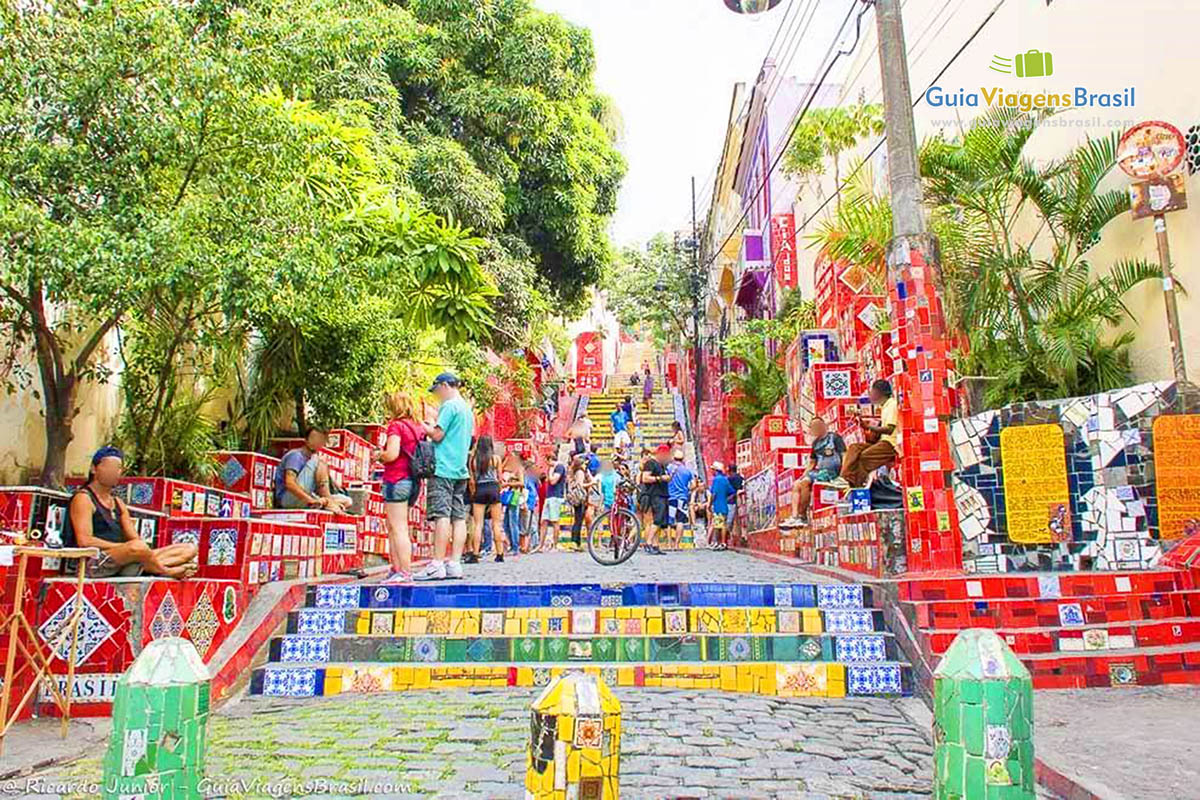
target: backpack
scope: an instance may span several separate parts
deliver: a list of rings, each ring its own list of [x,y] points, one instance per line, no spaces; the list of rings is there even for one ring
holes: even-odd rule
[[[422,434],[418,439],[410,459],[410,476],[415,479],[428,479],[434,477],[436,468],[435,448],[434,443],[424,436],[422,430]]]

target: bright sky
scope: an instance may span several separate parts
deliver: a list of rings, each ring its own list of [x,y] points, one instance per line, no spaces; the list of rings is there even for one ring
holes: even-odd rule
[[[728,11],[721,0],[535,0],[536,5],[592,30],[597,56],[596,82],[599,90],[613,97],[624,118],[625,140],[621,146],[629,165],[612,231],[617,245],[640,242],[657,232],[675,230],[690,220],[690,177],[696,176],[699,192],[715,168],[723,143],[734,84],[742,80],[752,87],[785,9],[747,18]]]

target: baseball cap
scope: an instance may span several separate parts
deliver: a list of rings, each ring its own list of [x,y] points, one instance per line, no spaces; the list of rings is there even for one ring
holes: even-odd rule
[[[671,454],[671,447],[667,444],[661,444],[655,449],[655,454]]]
[[[714,461],[711,465],[712,470],[723,472],[725,469],[723,462],[719,461]]]
[[[124,456],[122,451],[116,447],[112,446],[104,446],[97,450],[92,457],[91,464],[94,466],[98,465],[104,459],[110,457],[114,457],[124,461]]]
[[[457,388],[461,383],[457,375],[451,372],[447,371],[439,374],[434,380],[430,387],[429,391],[434,391],[440,385],[445,385]]]

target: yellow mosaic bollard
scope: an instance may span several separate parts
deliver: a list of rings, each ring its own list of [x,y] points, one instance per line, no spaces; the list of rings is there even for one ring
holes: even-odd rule
[[[604,682],[594,675],[571,671],[552,681],[533,704],[531,711],[531,733],[528,751],[525,800],[619,800],[620,704]]]

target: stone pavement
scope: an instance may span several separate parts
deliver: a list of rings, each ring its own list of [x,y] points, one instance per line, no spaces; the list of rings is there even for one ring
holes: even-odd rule
[[[368,696],[346,695],[301,702],[252,697],[222,708],[211,720],[207,771],[210,797],[315,796],[386,796],[446,800],[522,798],[530,706],[536,694],[520,690],[449,690]],[[879,698],[817,699],[777,698],[672,690],[617,690],[623,706],[622,796],[631,800],[662,798],[791,798],[807,800],[913,800],[929,796],[933,750],[926,734],[904,714],[900,702]],[[76,763],[36,776],[39,780],[66,783],[99,779],[99,752]]]
[[[1200,707],[1200,686],[1158,686],[1037,692],[1034,699],[1036,754],[1053,768],[1105,800],[1157,800],[1200,797],[1200,725],[1197,721],[1197,711]]]
[[[507,558],[504,563],[495,563],[490,557],[475,565],[464,565],[464,580],[471,583],[498,584],[683,582],[804,583],[828,583],[831,579],[801,569],[780,565],[737,552],[715,552],[705,549],[674,552],[661,556],[652,556],[640,551],[622,565],[606,567],[597,563],[585,552],[563,552],[537,553]]]

